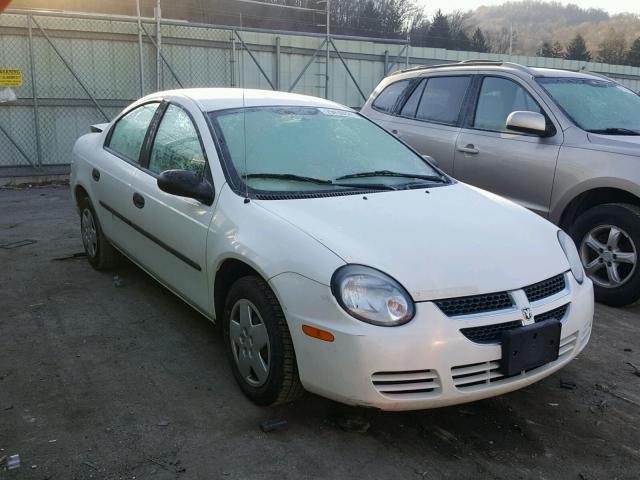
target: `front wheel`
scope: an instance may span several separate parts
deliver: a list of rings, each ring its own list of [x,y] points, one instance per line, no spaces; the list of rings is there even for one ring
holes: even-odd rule
[[[223,332],[228,358],[235,378],[245,395],[255,403],[261,405],[273,405],[290,402],[302,395],[303,389],[299,380],[296,359],[291,338],[283,312],[276,297],[265,281],[255,275],[239,278],[232,286],[226,300],[223,321]]]
[[[637,301],[640,297],[640,270],[637,263],[640,246],[640,208],[634,205],[624,204],[604,204],[589,209],[579,217],[570,230],[571,235],[576,243],[585,271],[594,283],[595,298],[599,302],[613,306],[623,306]]]

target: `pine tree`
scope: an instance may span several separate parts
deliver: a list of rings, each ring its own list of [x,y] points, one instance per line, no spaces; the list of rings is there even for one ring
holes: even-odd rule
[[[470,50],[472,51],[484,53],[489,52],[489,49],[482,30],[478,27],[475,31],[472,37],[471,42],[471,46]]]
[[[631,66],[640,67],[640,37],[635,39],[627,53],[626,64]]]
[[[598,55],[597,59],[599,62],[611,64],[621,64],[625,63],[626,57],[626,40],[624,34],[616,32],[614,29],[610,29],[604,39],[599,45]]]
[[[553,53],[553,48],[550,42],[546,41],[541,44],[541,45],[536,54],[539,57],[544,57],[551,58]]]
[[[562,58],[564,55],[564,51],[563,47],[559,41],[555,41],[552,46],[552,58]]]
[[[428,35],[429,46],[437,48],[442,48],[446,49],[451,47],[452,42],[450,29],[447,17],[439,9],[435,14],[429,30],[429,37]]]
[[[590,52],[586,49],[586,44],[583,37],[578,33],[569,43],[566,49],[565,58],[569,60],[590,61],[592,57]]]
[[[536,55],[540,57],[555,58],[559,58],[563,57],[563,48],[561,44],[557,41],[552,44],[548,41],[544,41],[536,53]]]
[[[471,51],[471,42],[467,34],[463,30],[459,30],[456,34],[452,40],[454,50],[467,51]]]

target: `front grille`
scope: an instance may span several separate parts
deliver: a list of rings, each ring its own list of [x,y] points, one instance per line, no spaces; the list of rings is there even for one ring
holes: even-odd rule
[[[541,314],[538,314],[534,316],[535,322],[541,322],[552,319],[558,320],[562,320],[566,314],[568,307],[568,303],[562,306]]]
[[[495,293],[438,300],[434,302],[440,309],[444,313],[448,316],[456,316],[480,313],[505,309],[509,308],[513,306],[513,301],[507,292],[500,292]]]
[[[530,303],[553,295],[565,289],[565,280],[564,273],[523,288],[524,291]]]
[[[502,332],[523,326],[521,321],[512,321],[508,322],[484,326],[464,328],[459,331],[470,340],[474,342],[483,344],[496,343],[500,342],[502,336]]]
[[[525,377],[547,367],[550,363],[512,376],[506,377],[499,372],[500,358],[496,360],[471,364],[456,366],[451,369],[452,379],[456,388],[462,391],[471,390],[475,391],[489,387],[496,382],[500,381],[505,382]],[[559,346],[559,357],[552,364],[566,360],[577,345],[578,333],[577,331],[572,334],[562,339]]]
[[[397,398],[403,398],[412,397],[414,398],[428,396],[438,393],[440,389],[440,384],[438,375],[435,370],[418,370],[416,371],[379,372],[373,373],[371,378],[374,386],[380,393],[388,397]]]

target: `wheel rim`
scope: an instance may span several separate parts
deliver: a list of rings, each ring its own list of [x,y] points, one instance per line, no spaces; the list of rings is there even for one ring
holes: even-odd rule
[[[269,375],[271,355],[269,338],[265,323],[256,307],[249,301],[245,299],[239,299],[232,308],[230,320],[229,337],[235,362],[242,377],[248,384],[254,387],[259,387],[265,384]]]
[[[85,250],[90,257],[95,257],[97,250],[97,235],[96,228],[92,212],[87,208],[82,212],[81,221],[81,231],[83,243]]]
[[[629,234],[620,227],[612,225],[600,225],[595,227],[586,234],[580,245],[580,257],[586,272],[595,284],[605,288],[617,288],[628,282],[635,272],[637,261],[636,247]]]

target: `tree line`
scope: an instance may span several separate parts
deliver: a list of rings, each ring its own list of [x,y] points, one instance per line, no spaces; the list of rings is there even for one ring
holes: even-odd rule
[[[640,67],[640,37],[637,38],[628,46],[625,36],[611,29],[607,35],[598,46],[598,50],[595,54],[588,50],[585,40],[579,33],[564,47],[560,42],[556,41],[552,43],[547,41],[543,42],[536,54],[541,57],[562,58],[571,60],[594,61],[611,64],[626,65]]]

